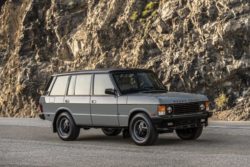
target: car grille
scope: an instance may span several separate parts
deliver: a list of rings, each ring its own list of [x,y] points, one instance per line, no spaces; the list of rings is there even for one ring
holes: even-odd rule
[[[200,103],[194,102],[192,103],[184,103],[174,104],[173,106],[174,114],[178,114],[189,113],[198,112],[200,111],[199,104]]]

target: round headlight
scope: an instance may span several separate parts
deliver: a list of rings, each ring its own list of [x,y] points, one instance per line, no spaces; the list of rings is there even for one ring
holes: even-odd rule
[[[200,110],[202,111],[206,109],[204,108],[206,108],[204,104],[200,104]]]
[[[171,114],[173,110],[172,107],[168,106],[170,107],[167,107],[167,113],[170,114]]]

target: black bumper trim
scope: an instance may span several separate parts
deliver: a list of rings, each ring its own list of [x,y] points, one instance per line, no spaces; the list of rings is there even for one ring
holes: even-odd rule
[[[191,127],[203,126],[207,126],[208,124],[208,118],[212,116],[212,112],[198,112],[200,113],[184,114],[177,115],[173,115],[166,117],[162,117],[152,118],[152,121],[158,130],[166,128],[169,130],[186,128]],[[201,123],[201,119],[206,119],[202,122]],[[168,123],[172,123],[172,125],[168,125]]]

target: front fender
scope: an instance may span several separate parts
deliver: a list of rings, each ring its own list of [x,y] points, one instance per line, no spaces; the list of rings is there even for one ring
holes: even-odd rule
[[[129,111],[129,116],[128,114],[129,118],[127,123],[129,126],[129,123],[132,117],[138,113],[143,113],[147,114],[150,118],[153,118],[157,116],[157,105],[148,105],[145,107],[138,107],[134,108]]]

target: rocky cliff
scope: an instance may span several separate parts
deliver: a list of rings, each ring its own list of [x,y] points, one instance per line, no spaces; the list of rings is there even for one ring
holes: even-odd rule
[[[27,116],[34,117],[37,113],[37,105],[39,97],[50,74],[58,72],[87,69],[116,67],[143,68],[148,68],[155,71],[170,91],[182,91],[207,94],[211,101],[211,108],[215,110],[217,118],[231,120],[250,120],[250,0],[122,0],[0,0],[0,116]]]

